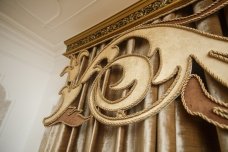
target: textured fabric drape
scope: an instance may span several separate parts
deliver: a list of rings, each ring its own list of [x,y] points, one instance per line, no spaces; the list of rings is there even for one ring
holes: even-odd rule
[[[73,128],[60,124],[54,126],[46,129],[39,150],[41,152],[51,152],[55,151],[66,152],[138,152],[168,152],[176,151],[181,152],[215,152],[219,151],[226,152],[228,151],[228,131],[216,127],[197,117],[190,116],[185,110],[179,98],[178,98],[157,115],[149,118],[141,122],[120,127],[113,127],[101,124],[93,118],[81,126],[76,128]],[[228,32],[228,8],[224,8],[216,14],[194,23],[189,24],[188,26],[203,31],[219,35],[227,36]],[[215,97],[224,101],[228,101],[228,89],[219,84],[198,66],[194,63],[193,68],[193,72],[198,74],[205,78],[209,92]],[[120,44],[121,54],[146,54],[148,49],[148,43],[142,39],[132,38]],[[167,82],[159,86],[151,86],[147,95],[143,102],[138,105],[129,112],[133,112],[136,110],[150,105],[166,92],[167,88],[171,85],[173,80],[172,79]],[[108,83],[102,83],[102,91],[109,99],[115,99],[125,94],[125,91],[121,92],[116,91],[114,92],[107,89],[108,84],[115,82],[121,77],[121,68],[117,67],[114,68],[106,72],[104,78]],[[155,23],[161,20],[166,20],[195,13],[207,6],[213,1],[210,0],[204,0],[153,21]],[[75,106],[84,109],[84,115],[89,115],[90,112],[86,103],[92,82],[89,81],[88,83],[84,84],[80,95],[75,101]],[[107,43],[103,43],[89,49],[90,53],[89,59],[84,57],[80,69],[81,74],[88,64]],[[158,71],[159,61],[158,55],[156,55],[151,58],[153,76]]]

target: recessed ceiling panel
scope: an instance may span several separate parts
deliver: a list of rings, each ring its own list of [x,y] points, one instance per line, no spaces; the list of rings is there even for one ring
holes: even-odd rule
[[[59,16],[60,12],[60,6],[58,0],[17,0],[18,4],[30,14],[34,17],[36,18],[44,24],[46,24],[52,20]]]
[[[73,17],[78,15],[83,11],[96,2],[96,0],[59,0],[60,8],[61,8],[60,11],[59,16],[55,18],[49,22],[47,23],[48,27],[53,28],[58,26],[69,20]]]

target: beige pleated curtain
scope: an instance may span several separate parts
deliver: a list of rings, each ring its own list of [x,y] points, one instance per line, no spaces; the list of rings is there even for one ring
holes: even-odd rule
[[[191,116],[186,112],[179,98],[178,98],[157,115],[149,118],[141,122],[120,127],[113,127],[101,124],[93,118],[79,127],[73,128],[60,124],[47,128],[44,134],[39,151],[42,152],[124,152],[172,152],[176,151],[181,152],[228,152],[228,131],[220,129],[208,123],[200,118]],[[228,8],[226,8],[221,10],[216,14],[187,26],[203,31],[219,35],[227,36],[228,32]],[[228,102],[228,89],[219,84],[208,75],[198,66],[195,63],[193,67],[193,72],[198,74],[205,79],[209,92],[218,99]],[[146,54],[148,49],[148,43],[142,39],[132,38],[120,44],[121,54]],[[165,93],[168,87],[172,84],[172,79],[167,82],[159,86],[151,86],[151,87],[144,101],[130,111],[131,112],[146,107],[156,101],[161,95]],[[121,68],[115,67],[105,73],[104,79],[108,80],[108,84],[103,84],[102,91],[109,99],[115,99],[124,95],[125,91],[121,92],[108,90],[107,86],[112,83],[117,81],[121,75]],[[212,2],[211,0],[204,0],[158,19],[151,22],[155,23],[161,20],[167,20],[182,16],[186,16],[197,12]],[[80,95],[75,101],[75,106],[79,107],[84,110],[84,115],[89,115],[90,112],[86,104],[92,81],[88,83],[84,84]],[[79,73],[83,73],[88,64],[96,55],[108,42],[97,45],[89,49],[90,54],[89,58],[83,58]],[[154,75],[158,71],[159,61],[158,54],[151,58],[152,66],[152,71]]]

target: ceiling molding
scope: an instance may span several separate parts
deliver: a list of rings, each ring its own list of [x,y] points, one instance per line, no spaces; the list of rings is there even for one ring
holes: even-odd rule
[[[47,26],[51,28],[55,28],[66,22],[72,18],[78,15],[82,12],[84,11],[89,7],[94,4],[97,0],[91,0],[91,1],[81,8],[71,15],[65,18],[65,19],[58,23],[53,26],[52,24],[51,26],[51,23],[54,19],[47,23],[46,24],[45,26]]]
[[[5,27],[10,29],[11,31],[21,35],[22,36],[26,37],[28,41],[34,42],[38,44],[39,46],[43,48],[42,50],[49,54],[55,55],[54,54],[56,48],[57,47],[40,37],[35,33],[29,30],[17,22],[13,19],[3,13],[0,12],[0,24],[4,25]]]
[[[27,0],[0,0],[0,18],[1,22],[6,22],[9,26],[13,27],[20,33],[26,36],[35,41],[49,50],[55,53],[59,53],[66,50],[64,46],[64,40],[88,28],[93,26],[103,20],[107,18],[125,8],[140,0],[123,1],[121,0],[112,1],[102,0],[52,0],[48,1],[44,0],[35,1]]]
[[[2,21],[0,24],[0,41],[1,43],[0,54],[7,57],[12,58],[22,63],[27,65],[31,65],[32,67],[36,68],[45,72],[51,73],[55,62],[56,53],[53,52],[36,43],[36,42],[21,34],[16,31],[7,25],[2,24]]]
[[[127,8],[113,16],[96,25],[73,37],[69,39],[64,42],[67,46],[67,50],[65,54],[63,55],[68,56],[73,53],[80,50],[86,49],[97,44],[107,40],[118,35],[123,32],[129,29],[139,25],[146,21],[157,18],[161,16],[169,13],[179,8],[183,7],[192,3],[196,1],[197,0],[143,0],[145,1],[140,1]]]
[[[47,27],[52,29],[57,27],[71,19],[73,17],[78,15],[89,7],[97,1],[98,0],[85,0],[81,2],[85,4],[81,4],[81,5],[78,9],[74,7],[74,4],[71,5],[71,8],[66,8],[66,1],[53,0],[49,1],[44,1],[46,0],[40,1],[36,1],[35,4],[37,5],[32,4],[30,4],[35,2],[30,2],[29,0],[16,0],[17,4],[29,14],[43,24],[43,27]],[[74,12],[71,12],[69,15],[69,9],[71,9],[73,8]],[[47,14],[50,12],[52,12],[52,14]],[[45,6],[45,8],[43,7],[40,6]],[[53,8],[48,8],[48,7],[52,7]],[[45,12],[46,14],[42,13]],[[59,19],[62,18],[64,19]]]
[[[37,1],[21,0],[16,0],[17,4],[22,8],[28,13],[35,18],[41,22],[46,25],[59,16],[61,12],[61,8],[60,3],[58,0],[54,0],[44,1],[46,0],[40,1],[42,0]],[[44,11],[39,11],[42,9]],[[34,4],[35,2],[35,6]],[[50,8],[51,7],[53,8]]]

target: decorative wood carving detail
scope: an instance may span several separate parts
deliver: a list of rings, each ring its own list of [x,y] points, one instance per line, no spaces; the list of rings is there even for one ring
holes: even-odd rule
[[[225,7],[226,5],[227,7],[228,1],[226,0],[217,0],[215,1],[211,4],[200,11],[194,14],[187,16],[173,19],[165,21],[161,21],[155,24],[163,24],[161,23],[170,24],[175,24],[182,25],[186,24],[185,25],[202,19],[203,18],[204,18],[213,14],[219,10]]]
[[[67,50],[71,50],[89,42],[100,37],[108,34],[109,33],[121,28],[121,27],[126,26],[126,25],[147,15],[154,11],[163,7],[173,2],[173,0],[164,0],[166,1],[161,0],[157,0],[152,3],[133,13],[119,20],[113,24],[112,24],[101,29],[97,31],[96,32],[96,33],[91,34],[84,38],[67,46]]]
[[[156,0],[151,3],[143,7],[138,10],[137,9],[132,13],[120,19],[109,25],[110,21],[108,20],[102,24],[101,25],[99,24],[84,32],[64,42],[67,46],[67,51],[64,55],[68,56],[76,51],[77,51],[88,48],[95,44],[100,43],[101,40],[104,40],[113,36],[117,36],[119,32],[120,33],[126,30],[126,27],[131,28],[141,24],[145,24],[150,23],[151,19],[148,21],[144,19],[148,16],[153,16],[153,19],[163,16],[167,14],[167,12],[171,12],[175,10],[179,9],[192,3],[198,0],[188,0],[184,1],[180,0]],[[228,0],[216,0],[210,5],[199,12],[192,15],[187,16],[169,20],[157,22],[156,24],[175,24],[182,25],[197,21],[208,16],[213,14],[219,10],[223,8],[228,4]],[[158,10],[162,10],[164,6],[165,10],[168,10],[163,13],[156,14],[157,9]],[[171,6],[176,4],[178,6],[172,7],[174,6]]]
[[[89,64],[87,68],[77,82],[75,81],[78,73],[74,70],[78,68],[82,56],[88,56],[87,51],[81,51],[76,58],[72,56],[72,61],[70,66],[64,69],[63,74],[68,72],[68,83],[61,91],[63,101],[59,108],[50,116],[44,119],[44,125],[48,126],[60,122],[64,122],[70,126],[77,126],[88,120],[90,116],[85,117],[80,114],[81,112],[69,107],[79,94],[83,84],[89,81],[92,75],[97,74],[97,75],[91,87],[91,91],[89,97],[88,105],[92,115],[99,121],[107,125],[112,125],[116,126],[125,125],[143,120],[160,112],[165,107],[180,95],[182,90],[182,99],[186,109],[191,115],[196,112],[203,113],[199,116],[203,117],[204,112],[197,109],[192,112],[188,104],[196,104],[187,96],[191,93],[191,81],[188,80],[191,78],[192,60],[194,60],[208,73],[215,79],[226,87],[228,87],[227,57],[228,49],[228,38],[209,34],[190,28],[177,25],[164,24],[162,25],[152,25],[142,26],[128,31],[108,44]],[[114,84],[110,84],[109,88],[113,90],[128,90],[125,96],[113,101],[106,98],[102,92],[100,87],[102,82],[102,77],[106,71],[116,65],[121,66],[123,70],[123,74],[120,80]],[[150,106],[134,113],[128,113],[127,111],[138,104],[144,99],[150,85],[160,85],[171,78],[176,79],[165,94]],[[139,55],[135,54],[121,55],[118,46],[122,42],[133,37],[139,37],[147,40],[150,47],[147,55]],[[215,118],[209,117],[207,120],[220,127],[228,129],[227,110],[227,106],[218,102],[214,102],[219,105],[213,108],[213,114],[225,121],[222,122]],[[152,78],[150,58],[158,51],[160,59],[160,66],[156,75]],[[101,61],[107,58],[107,64],[102,68]],[[66,117],[66,111],[72,113],[77,113],[73,116]],[[205,103],[213,98],[206,96]],[[203,96],[199,92],[199,97]],[[107,112],[112,114],[108,116]],[[199,88],[195,90],[200,90]]]
[[[129,29],[141,24],[149,19],[158,17],[163,16],[168,13],[188,5],[198,0],[149,0],[147,1],[141,1],[123,11],[93,27],[81,33],[80,34],[65,41],[65,43],[67,46],[67,52],[64,54],[67,55],[67,56],[72,53],[86,48],[97,43],[100,43],[100,41],[109,38],[113,36],[116,36],[127,29]]]

